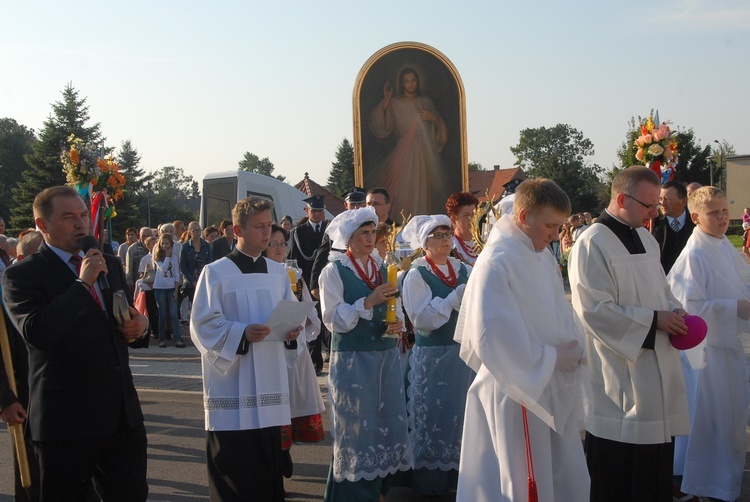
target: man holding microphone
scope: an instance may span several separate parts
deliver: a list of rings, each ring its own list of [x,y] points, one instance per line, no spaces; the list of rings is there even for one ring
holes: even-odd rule
[[[140,404],[133,382],[128,360],[128,344],[139,347],[148,326],[148,320],[129,306],[130,319],[118,323],[113,308],[113,292],[127,288],[125,276],[116,257],[104,255],[95,247],[83,253],[83,239],[89,234],[90,216],[86,206],[73,187],[59,186],[46,189],[38,194],[33,205],[35,221],[44,238],[39,251],[6,271],[2,281],[3,296],[10,318],[29,346],[30,423],[35,451],[39,459],[41,474],[41,495],[43,500],[83,500],[91,479],[101,499],[137,501],[146,499],[148,488],[146,480],[146,436]]]

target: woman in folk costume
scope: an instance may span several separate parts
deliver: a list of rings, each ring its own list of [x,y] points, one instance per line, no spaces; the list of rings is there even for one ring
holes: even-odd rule
[[[588,501],[590,483],[579,433],[583,411],[581,389],[590,379],[585,365],[583,328],[565,295],[559,267],[546,246],[557,237],[558,228],[570,213],[569,197],[553,182],[545,179],[525,180],[516,191],[513,214],[505,214],[497,221],[488,241],[475,265],[463,299],[454,339],[461,342],[460,356],[477,374],[467,394],[457,497],[458,502],[526,501],[532,491],[527,479],[535,475],[538,500],[548,502]]]
[[[471,222],[475,210],[479,204],[479,200],[472,194],[468,192],[458,192],[451,195],[446,202],[446,211],[452,223],[453,232],[452,243],[453,249],[452,256],[469,265],[474,265],[480,250],[474,241],[471,231]]]
[[[750,269],[742,257],[724,235],[729,225],[728,202],[724,193],[713,187],[702,187],[690,194],[688,206],[696,226],[685,247],[671,269],[667,279],[674,295],[687,311],[704,319],[708,328],[705,340],[697,346],[680,353],[687,392],[691,426],[690,435],[677,437],[675,441],[674,474],[682,477],[681,491],[692,495],[727,501],[739,499],[746,454],[746,427],[750,402],[750,390],[748,386],[748,366],[740,337],[750,333]]]
[[[384,500],[392,474],[412,468],[412,453],[408,438],[403,380],[395,338],[383,335],[402,332],[402,319],[390,324],[385,323],[386,301],[398,293],[397,287],[383,281],[386,271],[375,251],[377,217],[372,206],[340,213],[326,228],[335,249],[347,249],[345,254],[331,255],[331,260],[322,271],[319,282],[322,302],[323,321],[332,333],[329,378],[330,403],[332,415],[333,457],[326,489],[325,500],[347,502]],[[397,313],[401,312],[400,300],[397,305]]]
[[[298,338],[296,348],[286,347],[286,358],[289,384],[291,425],[281,427],[282,447],[285,463],[284,476],[288,478],[292,476],[293,466],[290,450],[293,442],[314,443],[322,441],[325,436],[321,415],[325,408],[307,343],[315,339],[320,333],[321,322],[314,307],[308,315],[305,329]],[[289,239],[289,232],[275,223],[272,227],[268,248],[264,254],[268,259],[284,264],[287,254],[287,243]],[[313,301],[308,288],[300,275],[293,291],[299,301]]]
[[[416,259],[403,281],[403,300],[406,312],[416,329],[416,342],[410,357],[407,388],[410,437],[414,451],[415,470],[412,479],[412,490],[422,495],[441,496],[456,485],[459,464],[466,394],[475,374],[459,357],[460,345],[453,340],[458,314],[471,267],[450,256],[451,252],[451,220],[446,215],[416,216],[405,227],[402,234],[413,250],[423,248],[426,256]]]

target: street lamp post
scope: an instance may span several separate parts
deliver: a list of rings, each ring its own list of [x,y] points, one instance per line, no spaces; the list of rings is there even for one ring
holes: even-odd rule
[[[721,168],[723,167],[723,147],[722,143],[717,140],[712,141],[718,145],[719,145],[720,152],[719,159],[719,163],[718,167]],[[710,183],[712,187],[714,185],[713,174],[713,169],[711,169],[710,174]]]
[[[151,185],[150,181],[147,185],[147,215],[148,225],[150,229],[151,227],[151,203],[150,199],[151,193]]]

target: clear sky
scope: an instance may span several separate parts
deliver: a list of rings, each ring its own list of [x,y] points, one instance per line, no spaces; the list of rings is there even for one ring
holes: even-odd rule
[[[616,162],[616,150],[625,137],[629,119],[658,108],[661,119],[683,128],[693,128],[702,146],[723,139],[734,145],[737,154],[750,154],[750,4],[747,0],[579,1],[371,1],[145,1],[77,2],[0,0],[0,113],[38,131],[68,81],[87,99],[92,122],[100,122],[109,147],[129,138],[142,156],[142,167],[152,171],[171,164],[200,181],[206,172],[235,169],[246,150],[271,159],[279,173],[295,184],[308,170],[312,178],[325,185],[336,148],[343,138],[352,139],[352,93],[357,73],[369,57],[384,46],[404,40],[428,44],[447,56],[460,72],[467,96],[468,158],[485,166],[512,167],[515,159],[510,151],[522,129],[568,123],[593,142],[596,153],[591,160],[608,169]]]

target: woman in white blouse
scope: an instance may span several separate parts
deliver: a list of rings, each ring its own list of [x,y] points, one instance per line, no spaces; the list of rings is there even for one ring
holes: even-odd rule
[[[451,220],[447,215],[415,216],[404,228],[402,235],[413,249],[424,248],[425,256],[416,259],[404,278],[403,293],[404,307],[415,328],[415,343],[410,356],[407,377],[407,408],[411,443],[414,449],[415,469],[412,478],[412,490],[424,496],[442,496],[450,489],[456,487],[460,456],[466,394],[475,374],[459,357],[460,344],[454,341],[454,333],[465,286],[472,267],[451,256]]]
[[[177,255],[173,251],[173,240],[171,234],[162,234],[153,250],[152,266],[154,267],[155,275],[153,287],[155,298],[158,306],[159,316],[158,316],[160,347],[166,347],[165,333],[167,317],[171,318],[172,326],[174,327],[175,347],[182,348],[186,347],[180,335],[177,302],[181,280],[179,264]]]
[[[324,501],[384,500],[392,474],[412,467],[412,454],[408,439],[403,381],[396,340],[387,333],[401,333],[402,320],[386,324],[386,301],[396,296],[397,287],[384,281],[387,273],[375,251],[377,217],[372,206],[340,213],[326,228],[335,249],[347,249],[345,254],[332,254],[319,279],[322,303],[323,321],[332,333],[329,375],[329,396],[332,412],[333,458],[326,488]],[[402,310],[397,302],[397,314]]]

